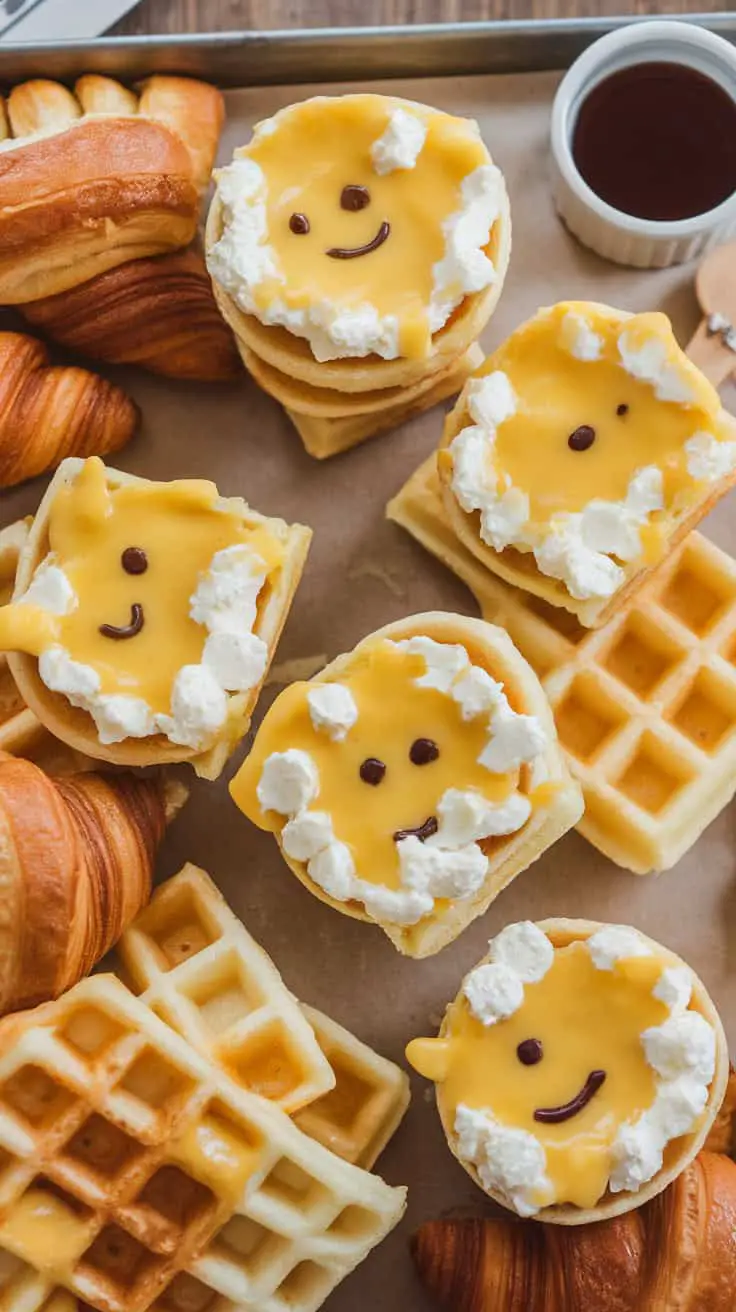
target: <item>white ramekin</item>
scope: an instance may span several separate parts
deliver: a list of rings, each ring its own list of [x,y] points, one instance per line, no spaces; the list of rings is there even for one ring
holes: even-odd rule
[[[736,48],[722,38],[690,23],[671,21],[644,21],[623,27],[593,43],[572,65],[559,86],[553,106],[551,125],[554,201],[564,222],[582,243],[613,262],[639,267],[664,267],[692,259],[736,233],[736,193],[706,213],[675,222],[647,220],[626,215],[598,197],[580,175],[572,155],[571,142],[579,107],[592,88],[615,71],[636,64],[655,61],[680,62],[709,76],[736,98]]]

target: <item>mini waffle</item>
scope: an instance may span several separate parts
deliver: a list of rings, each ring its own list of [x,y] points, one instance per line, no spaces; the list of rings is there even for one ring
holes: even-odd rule
[[[202,1054],[223,1068],[238,1085],[273,1101],[295,1117],[301,1129],[347,1160],[369,1169],[395,1131],[408,1106],[409,1090],[406,1074],[331,1020],[310,1008],[301,1009],[282,981],[274,965],[241,924],[206,873],[191,864],[157,890],[150,905],[123,936],[118,948],[126,984],[142,994],[142,1000]]]
[[[221,505],[240,516],[245,527],[267,526],[284,544],[283,564],[264,587],[254,631],[268,647],[268,660],[262,681],[246,692],[230,695],[228,719],[215,740],[205,751],[175,745],[161,734],[147,738],[129,738],[111,745],[101,745],[93,719],[86,711],[73,706],[65,696],[49,690],[39,676],[37,658],[21,652],[9,653],[7,664],[25,702],[48,731],[75,751],[113,764],[134,767],[188,761],[202,778],[217,779],[229,756],[247,729],[302,573],[311,538],[311,529],[260,515],[239,498],[221,499]],[[58,488],[76,477],[84,462],[71,458],[63,461],[49,486],[20,554],[14,595],[25,593],[35,571],[48,552],[48,518]],[[114,488],[145,481],[107,467],[108,486]]]
[[[733,796],[736,784],[736,562],[697,532],[692,532],[643,587],[602,629],[586,630],[569,613],[502,582],[459,542],[445,515],[433,456],[421,466],[389,505],[387,513],[460,577],[474,592],[484,617],[504,627],[538,674],[553,708],[561,744],[572,772],[582,786],[587,809],[576,827],[587,839],[619,865],[641,874],[673,867]]]
[[[59,1002],[9,1019],[0,1028],[0,1297],[7,1312],[63,1311],[81,1304],[106,1312],[197,1312],[214,1307],[255,1312],[312,1312],[399,1220],[406,1193],[345,1162],[305,1136],[279,1108],[243,1091],[192,1049],[112,976],[96,976],[77,986]]]

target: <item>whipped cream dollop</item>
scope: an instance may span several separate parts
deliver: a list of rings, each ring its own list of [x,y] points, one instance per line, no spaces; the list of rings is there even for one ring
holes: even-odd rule
[[[517,413],[519,404],[508,376],[499,369],[469,384],[466,407],[473,422],[460,431],[449,447],[452,461],[451,488],[463,511],[479,514],[479,537],[498,553],[510,547],[532,553],[541,574],[562,581],[572,597],[580,601],[613,596],[626,580],[625,565],[639,558],[643,550],[641,531],[655,513],[665,509],[663,474],[658,465],[645,465],[632,473],[625,496],[618,501],[596,496],[579,512],[557,512],[544,529],[532,522],[529,496],[495,467],[494,452],[498,428]],[[687,379],[667,357],[665,344],[655,338],[642,345],[633,344],[624,328],[617,341],[621,367],[633,377],[650,385],[659,400],[687,405],[697,400]],[[736,469],[736,442],[720,440],[711,433],[697,430],[684,444],[687,472],[694,481],[715,482]],[[605,343],[582,314],[569,310],[560,321],[560,344],[577,359],[591,362],[600,359]]]
[[[308,341],[315,359],[320,362],[345,358],[361,358],[374,354],[389,361],[400,357],[400,326],[396,314],[381,314],[369,300],[357,305],[341,305],[323,297],[295,308],[276,293],[263,305],[254,293],[265,280],[286,286],[277,253],[269,239],[267,212],[268,179],[258,164],[244,154],[216,172],[217,192],[222,208],[222,235],[206,254],[210,274],[242,310],[269,326],[279,326]],[[500,169],[489,162],[473,169],[461,183],[458,209],[443,222],[444,254],[434,265],[428,314],[430,333],[438,333],[466,296],[484,290],[497,278],[494,266],[484,249],[504,203],[505,185]],[[386,131],[372,144],[371,159],[377,175],[415,168],[425,143],[428,128],[421,115],[397,106],[391,113]],[[260,135],[277,131],[283,116],[296,111],[289,107],[258,127]],[[477,124],[468,122],[468,132],[478,137]]]
[[[329,896],[340,902],[359,901],[374,919],[400,925],[413,925],[432,912],[436,899],[464,900],[473,897],[484,884],[490,864],[480,844],[485,838],[517,832],[528,821],[532,806],[527,796],[515,789],[504,801],[493,803],[474,790],[447,788],[437,803],[437,831],[423,841],[413,834],[396,841],[401,886],[396,889],[362,879],[350,848],[335,832],[332,815],[319,808],[319,770],[311,755],[299,748],[272,753],[264,762],[256,792],[261,808],[288,817],[279,837],[286,855],[307,865],[308,876]],[[392,644],[402,651],[423,657],[425,670],[415,679],[418,686],[436,689],[456,701],[463,719],[485,718],[488,724],[488,740],[478,760],[492,773],[506,773],[536,759],[547,747],[547,735],[538,719],[512,710],[501,684],[471,661],[463,645],[439,643],[429,637],[418,636]],[[358,708],[347,685],[336,683],[315,683],[307,697],[313,727],[336,742],[344,740],[358,720]]]
[[[620,1125],[612,1145],[608,1186],[612,1193],[638,1190],[661,1170],[668,1142],[694,1130],[707,1104],[710,1085],[715,1075],[716,1037],[712,1026],[699,1012],[689,1009],[693,984],[692,972],[686,966],[664,966],[652,993],[670,1012],[663,1024],[642,1031],[641,1043],[646,1061],[656,1075],[654,1101],[648,1108]],[[476,1171],[484,1188],[502,1197],[520,1216],[529,1217],[558,1200],[547,1172],[546,1152],[540,1140],[528,1131],[501,1124],[490,1108],[473,1109],[461,1103],[457,1108],[454,1126],[459,1157]],[[496,1025],[515,1013],[523,1004],[525,986],[543,978],[554,962],[554,949],[548,937],[532,922],[522,922],[505,928],[489,945],[489,959],[468,974],[462,992],[472,1015],[485,1027]],[[604,926],[584,941],[596,969],[611,971],[618,960],[655,955],[653,947],[629,926]]]
[[[182,666],[173,681],[169,713],[154,712],[145,700],[128,693],[103,693],[101,676],[93,666],[76,661],[60,643],[51,644],[39,657],[38,672],[45,686],[92,716],[103,745],[164,733],[171,743],[199,750],[207,746],[227,722],[229,694],[248,691],[261,681],[267,664],[268,650],[262,639],[254,633],[258,597],[267,577],[266,563],[246,544],[237,544],[217,551],[190,599],[190,617],[207,631],[200,662]],[[79,603],[69,578],[51,555],[40,565],[19,604],[31,604],[56,615],[70,614]]]

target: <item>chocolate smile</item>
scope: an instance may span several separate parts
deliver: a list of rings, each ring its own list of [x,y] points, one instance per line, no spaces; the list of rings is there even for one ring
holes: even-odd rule
[[[558,1107],[538,1109],[534,1111],[534,1119],[539,1122],[552,1124],[564,1122],[577,1114],[585,1108],[606,1080],[606,1072],[602,1070],[594,1070],[589,1074],[583,1087],[573,1099],[568,1103]]]
[[[414,836],[422,842],[436,833],[438,829],[438,822],[435,816],[430,816],[418,827],[402,829],[397,831],[392,835],[395,842],[399,842],[406,838]]]
[[[387,239],[390,234],[390,225],[387,221],[383,221],[375,237],[368,243],[358,247],[349,248],[341,247],[333,247],[326,251],[327,257],[338,259],[350,259],[360,257],[378,249]]]
[[[104,624],[99,627],[99,632],[104,636],[116,640],[122,640],[134,637],[141,632],[144,625],[143,606],[135,602],[131,607],[131,618],[128,625],[118,627],[108,624]]]

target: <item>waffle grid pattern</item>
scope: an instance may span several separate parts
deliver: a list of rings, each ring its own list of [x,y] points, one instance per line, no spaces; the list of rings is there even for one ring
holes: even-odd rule
[[[502,625],[538,674],[551,703],[569,767],[583,788],[587,809],[577,827],[582,834],[617,863],[638,873],[669,869],[686,852],[736,791],[736,562],[697,532],[692,532],[649,581],[608,624],[597,630],[584,629],[571,614],[510,586],[493,576],[457,541],[444,516],[433,457],[420,468],[390,504],[387,513],[454,571],[473,591],[487,620]]]
[[[404,1193],[342,1161],[303,1135],[281,1109],[241,1090],[194,1052],[112,976],[95,976],[73,989],[61,1002],[10,1020],[0,1069],[0,1305],[9,1312],[47,1312],[69,1306],[62,1290],[104,1312],[223,1312],[237,1308],[263,1312],[314,1312],[333,1288],[398,1221]]]
[[[311,1008],[302,1008],[287,990],[274,965],[242,925],[205,872],[189,864],[157,890],[150,905],[124,935],[118,947],[125,981],[153,1011],[209,1060],[223,1067],[239,1086],[270,1099],[292,1114],[303,1131],[348,1161],[369,1169],[397,1128],[409,1103],[408,1079],[401,1069],[376,1053],[335,1022]]]

